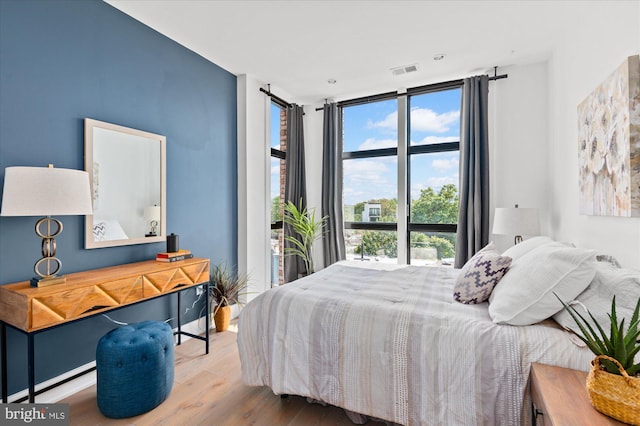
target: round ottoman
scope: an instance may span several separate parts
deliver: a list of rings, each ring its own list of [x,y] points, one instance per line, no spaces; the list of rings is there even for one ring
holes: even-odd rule
[[[165,400],[172,388],[174,376],[174,342],[172,329],[168,324],[158,321],[146,321],[113,329],[103,336],[98,343],[96,355],[97,385],[97,405],[104,416],[111,418],[124,418],[138,415],[153,409]]]

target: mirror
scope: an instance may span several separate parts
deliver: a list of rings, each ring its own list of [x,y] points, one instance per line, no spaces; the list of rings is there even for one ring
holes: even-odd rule
[[[166,241],[166,147],[166,136],[154,134],[92,119],[85,117],[85,170],[89,173],[93,199],[93,215],[87,215],[85,219],[85,248],[89,249]]]

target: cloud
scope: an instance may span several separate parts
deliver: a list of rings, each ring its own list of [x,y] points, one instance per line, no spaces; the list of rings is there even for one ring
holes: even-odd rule
[[[459,160],[457,158],[445,159],[442,158],[433,160],[431,166],[439,172],[442,173],[453,168],[458,168],[459,164]]]
[[[280,165],[275,166],[271,167],[271,174],[274,175],[279,175],[280,173]]]
[[[388,166],[385,161],[365,159],[367,160],[351,160],[343,162],[344,168],[344,186],[343,193],[345,204],[353,204],[375,198],[384,198],[395,197],[397,186],[393,169]]]
[[[455,174],[457,175],[452,176],[432,177],[426,180],[428,181],[426,186],[434,188],[434,190],[438,190],[446,184],[453,184],[457,185],[459,182],[459,175]]]
[[[383,139],[367,138],[363,143],[359,145],[358,150],[366,150],[388,148],[393,148],[397,147],[397,140],[393,139]]]
[[[458,142],[460,137],[454,136],[428,136],[418,142],[411,140],[411,146],[420,145],[426,145],[442,143],[451,142]]]
[[[457,122],[460,116],[460,111],[451,111],[439,114],[428,108],[416,108],[411,110],[411,124],[412,130],[440,133],[446,132],[450,130],[449,126]]]
[[[428,108],[413,108],[411,111],[411,130],[418,131],[440,133],[446,132],[450,130],[450,126],[458,121],[460,116],[460,111],[451,111],[439,114]],[[389,113],[383,120],[377,122],[369,121],[367,125],[370,128],[379,128],[397,130],[398,112]]]
[[[343,167],[344,179],[354,182],[372,182],[386,181],[382,175],[390,171],[385,163],[381,161],[371,160],[352,160],[343,162]]]
[[[398,114],[396,110],[386,116],[382,121],[376,122],[369,120],[367,124],[367,128],[376,128],[393,129],[393,130],[397,129]]]

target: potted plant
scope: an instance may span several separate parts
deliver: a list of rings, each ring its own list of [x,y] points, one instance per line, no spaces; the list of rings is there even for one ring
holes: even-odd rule
[[[625,330],[625,319],[618,321],[614,296],[612,301],[611,312],[608,316],[610,320],[608,334],[591,313],[587,311],[597,330],[572,306],[561,302],[578,326],[583,334],[578,336],[597,357],[591,362],[592,366],[587,379],[587,387],[591,403],[597,410],[609,416],[630,424],[640,425],[640,363],[634,363],[635,356],[640,350],[640,325],[639,320],[640,298],[637,302],[628,327]]]
[[[315,209],[299,209],[293,202],[289,201],[284,205],[284,214],[283,221],[291,226],[295,235],[288,235],[284,238],[294,246],[285,247],[285,255],[297,255],[303,260],[307,274],[312,274],[314,270],[312,251],[313,242],[322,236],[327,217],[325,216],[316,221],[315,216]]]
[[[248,286],[249,278],[248,274],[240,274],[236,271],[232,270],[224,263],[219,265],[214,265],[210,275],[209,284],[211,311],[217,332],[227,330],[231,317],[231,305],[236,304],[241,304],[240,296],[247,294],[246,290]]]

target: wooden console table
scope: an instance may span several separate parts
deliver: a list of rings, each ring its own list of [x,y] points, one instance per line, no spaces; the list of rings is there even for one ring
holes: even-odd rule
[[[65,275],[67,283],[36,288],[31,287],[29,281],[21,282],[0,286],[0,333],[2,364],[2,403],[8,403],[6,326],[9,326],[28,335],[28,402],[34,402],[35,396],[62,383],[57,383],[39,391],[35,392],[35,374],[34,335],[82,319],[170,294],[177,293],[178,299],[177,334],[180,345],[182,334],[205,341],[207,355],[209,351],[209,304],[208,291],[210,260],[202,258],[194,258],[175,262],[159,262],[154,260],[128,264]],[[205,284],[206,308],[206,331],[204,337],[191,334],[181,330],[180,317],[180,293],[184,290]],[[95,366],[66,380],[64,382],[94,370]],[[25,401],[26,397],[13,402]]]

